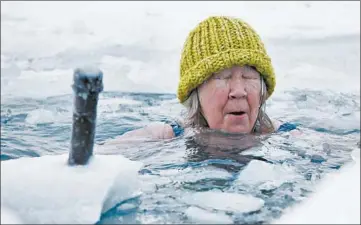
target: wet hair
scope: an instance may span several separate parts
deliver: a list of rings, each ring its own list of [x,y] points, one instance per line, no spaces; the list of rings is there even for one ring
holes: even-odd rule
[[[199,88],[195,88],[190,94],[189,98],[184,102],[184,106],[185,106],[187,110],[186,115],[185,125],[192,127],[209,128],[208,122],[203,115],[199,98],[198,89]],[[267,87],[264,80],[261,75],[260,83],[261,81],[260,100],[260,104],[256,121],[252,129],[252,133],[266,133],[273,132],[275,129],[271,120],[266,113],[266,107],[267,91]]]

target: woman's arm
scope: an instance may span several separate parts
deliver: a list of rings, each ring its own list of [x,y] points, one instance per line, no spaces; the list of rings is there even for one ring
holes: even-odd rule
[[[105,145],[112,144],[117,144],[133,142],[150,140],[169,139],[175,137],[172,127],[168,124],[160,122],[155,122],[153,123],[146,126],[146,127],[130,131],[127,132],[122,135],[118,136],[113,139],[105,140],[107,141],[103,144]]]

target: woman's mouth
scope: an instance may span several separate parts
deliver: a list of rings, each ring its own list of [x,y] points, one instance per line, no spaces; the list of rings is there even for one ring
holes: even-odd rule
[[[245,114],[245,112],[243,111],[235,111],[237,112],[233,112],[229,113],[229,114],[237,116],[241,116]]]
[[[230,118],[233,122],[237,122],[237,121],[239,122],[243,121],[247,114],[245,111],[236,111],[228,113],[228,114],[229,120]]]

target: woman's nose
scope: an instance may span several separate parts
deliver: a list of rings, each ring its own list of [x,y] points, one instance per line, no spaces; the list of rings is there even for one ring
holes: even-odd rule
[[[247,93],[245,89],[245,85],[243,80],[242,77],[234,76],[233,78],[232,76],[230,87],[229,98],[232,99],[243,98],[247,97]]]

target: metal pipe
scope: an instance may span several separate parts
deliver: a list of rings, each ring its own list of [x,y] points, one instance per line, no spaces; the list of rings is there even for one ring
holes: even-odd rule
[[[85,165],[93,154],[93,150],[95,133],[97,109],[98,97],[99,93],[103,90],[103,73],[99,69],[87,68],[79,68],[74,71],[72,88],[74,93],[73,117],[71,143],[71,148],[69,153],[68,164],[71,165]]]

